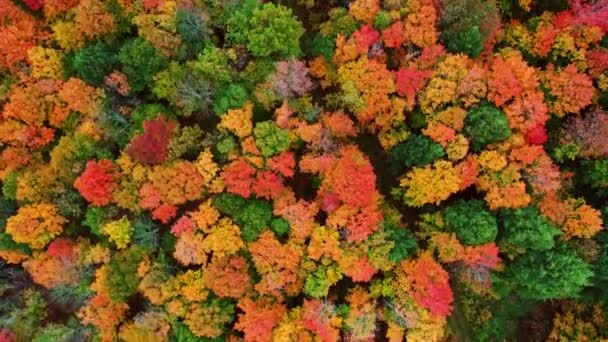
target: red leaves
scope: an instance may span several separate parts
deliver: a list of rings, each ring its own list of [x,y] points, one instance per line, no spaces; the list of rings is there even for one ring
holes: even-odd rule
[[[452,310],[453,294],[449,282],[449,274],[434,260],[430,254],[422,254],[418,259],[410,261],[404,261],[402,264],[402,269],[405,273],[410,284],[412,292],[410,294],[417,304],[428,309],[435,316],[447,316],[451,314]]]
[[[62,260],[72,260],[76,256],[76,252],[77,244],[72,240],[64,238],[57,238],[48,245],[47,253],[51,256],[58,258]]]
[[[418,91],[424,87],[425,81],[428,78],[432,75],[432,71],[427,71],[419,70],[415,67],[410,67],[406,68],[401,68],[395,75],[396,81],[396,85],[397,93],[401,96],[405,96],[409,104],[413,106],[415,102],[415,97]]]
[[[314,300],[304,300],[302,319],[302,323],[304,327],[312,331],[324,342],[331,342],[338,341],[340,337],[340,332],[331,324],[336,321],[334,315],[336,311],[332,304],[316,299]]]
[[[159,164],[166,161],[168,154],[168,146],[172,135],[178,123],[172,120],[167,120],[160,114],[155,120],[147,120],[143,123],[144,127],[144,134],[139,135],[134,138],[126,149],[127,153],[132,157],[138,161],[145,164]]]
[[[174,223],[171,229],[171,233],[176,236],[178,237],[182,235],[183,234],[188,234],[193,233],[196,227],[196,226],[192,219],[188,216],[182,216]]]
[[[371,234],[379,228],[379,225],[383,218],[381,213],[377,211],[374,207],[365,207],[361,212],[350,217],[349,216],[347,226],[348,232],[347,241],[350,242],[365,241],[368,237]]]
[[[24,2],[28,7],[29,8],[34,11],[40,10],[43,6],[44,4],[43,0],[23,0]]]
[[[284,187],[282,183],[282,179],[274,173],[270,171],[261,171],[257,173],[256,180],[255,184],[253,186],[253,190],[257,197],[261,197],[263,198],[270,199],[277,195],[283,191]]]
[[[374,43],[378,42],[380,35],[380,33],[374,29],[369,25],[365,25],[355,32],[353,33],[353,37],[356,43],[357,49],[360,54],[367,54],[369,49]]]
[[[339,138],[352,137],[357,136],[357,130],[353,122],[350,117],[346,114],[342,112],[337,112],[321,116],[321,120],[323,124],[330,132],[334,136]]]
[[[405,38],[403,34],[403,25],[399,20],[389,27],[382,31],[382,36],[385,46],[391,48],[397,48],[401,46],[404,42]]]
[[[32,150],[35,150],[45,146],[52,141],[53,141],[54,137],[55,130],[51,128],[40,126],[34,126],[28,126],[21,134],[19,138],[23,144]]]
[[[262,198],[271,199],[281,194],[285,188],[283,184],[283,178],[278,174],[272,171],[266,170],[262,170],[258,171],[243,159],[239,159],[228,165],[223,171],[221,175],[224,181],[227,191],[241,196],[247,198],[254,194],[258,197]],[[294,174],[295,160],[292,153],[287,152],[277,156],[269,161],[269,167],[277,171],[284,176],[290,176]]]
[[[256,170],[243,159],[238,159],[226,167],[223,171],[221,175],[224,180],[227,191],[241,196],[246,198],[251,196],[253,190],[252,186],[255,179],[254,177]]]
[[[365,207],[371,205],[376,197],[377,193],[375,185],[376,183],[376,177],[372,165],[364,154],[355,148],[342,148],[342,155],[336,162],[333,168],[329,173],[323,188],[327,190],[326,192],[335,194],[343,203],[356,207]]]
[[[112,161],[104,159],[98,162],[93,160],[86,163],[85,171],[74,181],[74,188],[76,188],[85,199],[95,206],[104,206],[110,203],[113,199],[112,191],[117,187],[116,181],[117,181],[116,167]]]
[[[160,221],[165,224],[175,217],[177,212],[177,208],[173,205],[163,204],[155,209],[152,213],[152,218]]]
[[[541,145],[545,143],[548,139],[544,124],[542,125],[538,125],[527,131],[524,134],[525,139],[528,144],[537,145]]]
[[[295,157],[293,152],[288,152],[286,151],[274,157],[268,161],[268,165],[271,170],[277,172],[285,177],[291,177],[295,174],[294,168],[295,170]]]
[[[4,329],[0,330],[0,342],[12,342],[16,341],[16,338],[14,333],[10,330],[6,328],[2,328]]]
[[[255,301],[250,298],[245,298],[238,301],[238,306],[244,313],[240,315],[235,325],[235,329],[241,331],[245,334],[245,341],[268,341],[272,340],[272,329],[276,326],[287,311],[285,305],[280,303],[273,303],[269,298],[260,298]]]
[[[367,256],[361,256],[363,257],[348,258],[344,261],[341,262],[341,267],[343,268],[344,274],[348,276],[355,282],[369,282],[377,271],[374,267],[370,264]]]
[[[570,0],[575,25],[576,24],[594,26],[600,27],[604,33],[608,32],[608,2],[604,1],[574,0]]]
[[[589,69],[588,71],[589,75],[595,78],[600,76],[604,71],[608,69],[608,53],[601,51],[591,51],[586,53],[586,59],[589,65]]]
[[[493,269],[497,269],[500,262],[499,249],[494,242],[478,246],[469,246],[465,247],[464,259],[464,263],[470,266],[480,268]]]

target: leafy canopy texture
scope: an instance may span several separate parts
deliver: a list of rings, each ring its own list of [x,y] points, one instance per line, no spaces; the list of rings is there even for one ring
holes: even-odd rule
[[[492,341],[608,341],[608,119],[608,0],[599,0],[63,0],[0,0],[0,342],[152,342],[387,341],[391,342]]]
[[[486,207],[483,201],[475,200],[460,201],[447,208],[445,212],[445,220],[447,225],[457,236],[460,241],[469,245],[479,245],[495,241],[498,231],[498,227],[496,218]]]
[[[467,114],[464,130],[467,135],[471,138],[472,143],[471,147],[475,150],[480,150],[487,145],[490,144],[502,141],[510,137],[511,133],[512,133],[504,113],[497,108],[491,105],[482,105],[471,110]]]
[[[583,287],[589,285],[592,272],[589,265],[578,256],[574,251],[563,248],[558,248],[545,251],[528,253],[515,260],[508,274],[514,283],[520,295],[525,298],[539,300],[544,300],[565,297],[576,297]]]

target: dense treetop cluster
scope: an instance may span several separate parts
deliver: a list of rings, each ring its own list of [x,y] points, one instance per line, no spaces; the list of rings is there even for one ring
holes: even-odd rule
[[[597,341],[608,339],[608,249],[608,103],[608,0],[289,0],[0,0],[0,342],[123,341],[195,342],[199,341],[510,341],[514,340]]]

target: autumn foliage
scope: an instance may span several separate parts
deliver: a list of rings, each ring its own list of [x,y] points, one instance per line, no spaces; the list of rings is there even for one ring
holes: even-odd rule
[[[607,341],[606,312],[608,277],[608,85],[608,2],[604,0],[537,1],[441,0],[264,1],[260,0],[0,0],[0,341],[232,341],[512,341],[522,339],[557,341]]]

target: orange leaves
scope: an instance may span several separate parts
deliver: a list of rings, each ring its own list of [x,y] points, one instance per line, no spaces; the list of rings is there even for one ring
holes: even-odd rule
[[[28,126],[25,130],[21,132],[19,139],[23,145],[27,147],[31,150],[36,150],[45,146],[54,140],[55,130],[51,128],[36,126]]]
[[[497,56],[491,61],[488,83],[488,99],[494,101],[497,106],[501,106],[509,101],[526,93],[533,93],[539,85],[538,78],[534,69],[527,64],[519,53],[513,53],[506,57]]]
[[[285,314],[287,310],[285,305],[278,302],[273,301],[267,297],[261,297],[254,301],[250,298],[239,299],[238,306],[244,313],[239,315],[238,319],[234,327],[237,330],[242,331],[245,335],[245,341],[249,342],[258,341],[270,341],[272,336],[272,330],[279,322]]]
[[[359,242],[364,241],[374,232],[380,228],[380,224],[383,218],[381,213],[373,206],[363,207],[359,213],[349,215],[346,222],[347,236],[346,238],[347,242]],[[335,219],[334,215],[330,215],[328,221]],[[339,213],[335,211],[335,216],[339,215]]]
[[[503,187],[495,186],[489,189],[486,195],[485,199],[491,209],[496,210],[500,208],[515,208],[527,206],[532,200],[531,196],[526,191],[526,185],[522,182],[516,182]]]
[[[9,102],[4,106],[3,113],[4,117],[22,121],[28,124],[33,124],[41,126],[46,118],[45,105],[43,99],[43,93],[36,83],[23,86],[19,85],[14,85],[9,96]]]
[[[17,63],[26,59],[28,50],[35,45],[38,40],[42,38],[36,20],[29,14],[19,8],[10,0],[2,0],[0,3],[0,67],[13,68]]]
[[[295,157],[293,152],[288,152],[286,151],[274,157],[267,162],[270,169],[285,177],[292,177],[295,172],[294,167],[295,169]]]
[[[252,185],[253,187],[254,178],[256,170],[243,159],[238,159],[230,164],[222,171],[221,176],[223,178],[227,191],[241,196],[247,198],[252,194],[253,190]]]
[[[204,242],[204,237],[200,234],[182,234],[176,243],[173,257],[183,265],[185,266],[194,265],[201,265],[206,263],[208,258],[203,246]]]
[[[282,179],[276,174],[270,171],[261,171],[257,173],[256,178],[255,184],[253,186],[253,190],[257,197],[263,198],[270,199],[279,194],[285,189],[282,183]]]
[[[353,122],[349,116],[342,112],[336,112],[334,113],[324,114],[321,118],[322,123],[330,132],[334,136],[338,138],[354,137],[357,133],[357,130]]]
[[[362,241],[379,228],[379,224],[382,219],[382,215],[377,209],[377,202],[379,195],[376,189],[376,176],[371,164],[365,155],[354,146],[347,146],[341,148],[335,156],[318,160],[321,164],[319,169],[314,165],[309,169],[308,163],[314,164],[314,160],[303,159],[300,166],[305,171],[318,171],[323,179],[318,192],[318,201],[322,209],[328,213],[327,224],[334,229],[346,228],[348,242]],[[298,238],[304,238],[310,233],[314,225],[308,223],[305,231],[298,229],[293,230]]]
[[[258,240],[248,245],[256,270],[263,277],[255,286],[256,291],[262,294],[271,294],[275,296],[280,296],[282,291],[289,295],[295,295],[299,293],[302,285],[302,279],[298,276],[297,272],[303,252],[302,248],[293,241],[289,241],[283,245],[279,242],[271,231],[267,230],[260,235]]]
[[[100,331],[104,342],[109,342],[115,340],[116,329],[122,321],[129,308],[129,306],[125,303],[118,303],[111,301],[109,297],[98,294],[89,301],[85,306],[81,308],[77,315],[83,324],[86,325],[90,324],[96,327]]]
[[[283,217],[287,221],[288,221],[291,227],[291,232],[296,239],[303,240],[311,234],[315,226],[315,216],[319,209],[318,205],[315,203],[310,203],[303,200],[300,200],[295,203],[282,207],[275,211],[275,214]]]
[[[417,304],[429,310],[433,316],[447,316],[451,314],[452,310],[453,295],[450,286],[448,273],[436,262],[435,262],[430,254],[424,253],[417,259],[409,261],[404,261],[401,265],[399,276],[399,283],[405,285],[408,292]]]
[[[247,102],[242,108],[238,109],[231,109],[221,116],[221,121],[218,125],[218,129],[230,131],[240,138],[244,138],[251,135],[253,128],[252,119],[253,115],[252,110],[254,105],[250,102]]]
[[[456,138],[456,132],[451,128],[446,125],[436,122],[431,122],[426,128],[422,130],[422,133],[441,145],[445,148],[449,143],[453,142]]]
[[[204,185],[204,180],[196,168],[191,162],[183,161],[178,161],[169,166],[155,166],[148,175],[148,180],[153,187],[157,190],[160,195],[163,202],[172,205],[180,205],[188,201],[193,201],[199,199],[203,196]]]
[[[393,48],[397,48],[401,46],[405,41],[403,29],[403,22],[397,21],[387,28],[382,31],[382,38],[386,47]]]
[[[376,178],[372,165],[364,154],[354,147],[344,147],[340,152],[340,157],[336,161],[331,171],[328,172],[321,188],[320,192],[333,193],[345,204],[356,207],[365,207],[371,205],[377,197],[377,192],[375,188]]]
[[[572,199],[565,202],[568,204],[568,209],[565,221],[561,227],[565,234],[564,237],[568,239],[575,237],[587,239],[590,238],[602,229],[603,229],[603,223],[600,211],[593,208],[585,203],[581,203]]]
[[[54,205],[45,203],[41,204],[31,204],[20,207],[16,215],[9,218],[6,225],[6,232],[10,234],[14,241],[27,244],[34,249],[42,249],[56,236],[60,234],[63,230],[62,226],[67,220],[59,215]]]
[[[478,246],[469,246],[465,247],[463,258],[465,264],[475,267],[481,267],[489,269],[497,269],[500,263],[499,250],[495,243],[492,242]]]
[[[247,261],[242,257],[231,257],[227,258],[218,259],[214,261],[204,269],[203,276],[205,286],[214,292],[217,296],[222,297],[240,298],[250,289],[250,277],[248,273],[248,268]]]
[[[547,71],[543,80],[543,85],[547,87],[551,95],[555,100],[550,103],[552,112],[561,117],[569,113],[576,113],[591,103],[595,92],[591,78],[587,75],[578,72],[574,64],[571,64],[562,70],[556,72],[552,67]]]
[[[547,106],[544,102],[544,97],[542,93],[538,91],[518,98],[509,105],[505,106],[504,111],[509,122],[509,126],[512,128],[527,132],[540,126],[544,127],[545,122],[549,119],[549,110]]]
[[[153,217],[164,223],[166,223],[176,215],[176,206],[199,199],[203,197],[206,184],[205,180],[193,163],[179,160],[171,165],[161,165],[148,169],[146,173],[142,175],[138,182],[142,182],[138,192],[140,198],[139,205],[142,208],[153,211]],[[117,203],[120,196],[117,192],[116,197]]]
[[[96,117],[99,111],[101,96],[99,92],[95,88],[88,85],[80,79],[75,78],[71,78],[66,82],[64,83],[59,93],[60,98],[67,103],[67,105],[70,110],[77,111],[85,115],[92,117]]]
[[[338,72],[338,79],[345,94],[344,100],[349,108],[353,111],[360,122],[365,123],[372,121],[380,112],[389,110],[391,104],[388,95],[395,91],[395,86],[385,64],[375,60],[368,60],[365,56],[358,60],[340,65]]]
[[[372,24],[376,15],[381,9],[379,0],[356,0],[351,3],[349,7],[349,13],[356,19],[367,24]]]
[[[212,225],[216,223],[220,216],[220,213],[213,206],[211,200],[207,200],[206,202],[200,204],[197,211],[190,213],[191,218],[198,228],[206,232]]]
[[[97,206],[104,206],[110,203],[113,199],[112,191],[117,187],[117,168],[111,160],[104,159],[98,162],[93,160],[86,163],[85,171],[74,181],[74,186],[86,200]]]
[[[295,161],[290,153],[286,152],[275,157],[269,160],[267,165],[272,169],[276,169],[278,173],[268,170],[257,170],[242,158],[234,161],[226,167],[224,169],[221,174],[227,191],[241,196],[247,198],[254,194],[258,197],[262,198],[273,199],[282,195],[287,190],[283,184],[283,178],[279,175],[293,175],[293,168],[295,165]]]
[[[115,23],[113,15],[107,10],[103,3],[96,0],[81,0],[78,5],[74,10],[75,16],[74,20],[76,22],[79,33],[90,39],[92,39],[114,31],[115,27]]]
[[[408,3],[409,14],[407,16],[405,21],[404,30],[407,40],[422,48],[434,45],[436,43],[438,36],[435,26],[437,18],[437,12],[431,0],[413,0]]]
[[[28,260],[23,263],[23,267],[29,272],[34,282],[48,289],[61,286],[70,285],[76,282],[79,276],[79,270],[76,265],[68,260],[62,260],[61,258],[53,256],[48,253],[40,253],[35,255],[32,259]]]
[[[519,53],[512,53],[505,57],[498,56],[493,59],[490,68],[488,84],[488,98],[496,103],[497,106],[504,106],[504,110],[511,128],[527,132],[541,126],[549,119],[548,108],[544,101],[544,95],[539,89],[539,83],[537,73],[535,69],[527,65]]]
[[[345,275],[349,276],[354,282],[369,282],[377,271],[370,263],[366,255],[360,256],[353,254],[347,254],[341,258],[339,264],[343,271]]]

